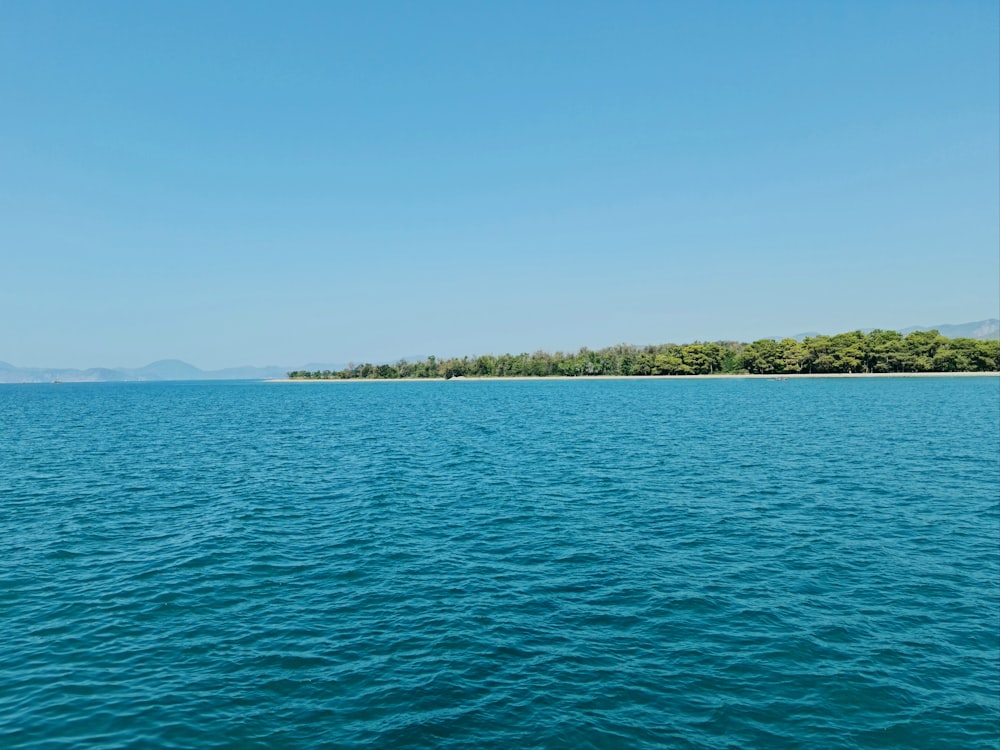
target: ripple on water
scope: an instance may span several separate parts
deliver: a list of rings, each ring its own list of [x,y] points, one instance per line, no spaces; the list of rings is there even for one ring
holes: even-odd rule
[[[271,384],[130,384],[0,388],[0,550],[6,563],[0,570],[0,745],[16,748],[230,745],[242,747],[666,747],[995,748],[1000,740],[1000,558],[998,391],[996,378],[910,380],[347,383],[289,388]]]

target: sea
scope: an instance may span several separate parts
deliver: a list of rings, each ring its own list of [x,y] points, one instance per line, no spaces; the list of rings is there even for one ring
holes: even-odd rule
[[[859,378],[268,383],[262,382],[116,383],[0,386],[0,747],[10,750],[81,748],[995,748],[1000,747],[1000,377]]]

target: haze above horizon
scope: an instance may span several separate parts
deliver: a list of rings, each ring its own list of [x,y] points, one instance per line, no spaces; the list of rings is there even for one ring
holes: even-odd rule
[[[0,360],[38,367],[138,366],[173,357],[210,369],[252,364],[388,360],[416,352],[458,354],[728,338],[749,341],[778,332],[928,325],[1000,317],[1000,10],[995,2],[960,3],[524,3],[482,4],[390,2],[349,7],[320,3],[3,4],[0,8],[0,307]]]

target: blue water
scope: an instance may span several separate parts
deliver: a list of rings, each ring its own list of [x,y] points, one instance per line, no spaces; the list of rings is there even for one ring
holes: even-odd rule
[[[0,386],[0,748],[409,748],[997,748],[1000,737],[1000,379],[984,378],[648,381],[100,384]]]

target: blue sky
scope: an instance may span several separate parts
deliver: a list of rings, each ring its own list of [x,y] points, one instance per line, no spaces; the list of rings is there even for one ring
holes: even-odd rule
[[[383,360],[409,355],[455,355],[718,339],[962,322],[1000,315],[1000,24],[996,2],[742,2],[2,3],[0,12],[0,359],[22,366],[137,366],[168,356],[204,367]]]

